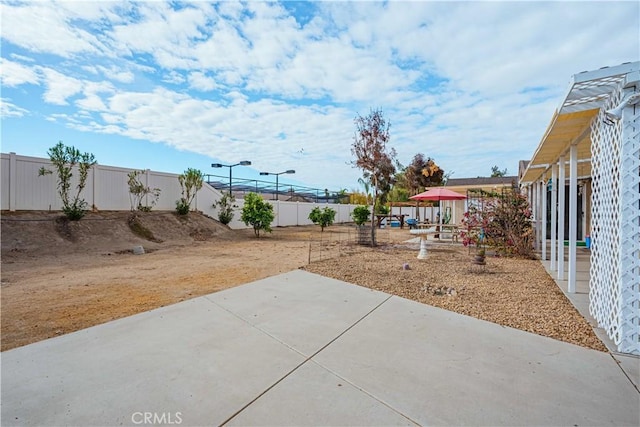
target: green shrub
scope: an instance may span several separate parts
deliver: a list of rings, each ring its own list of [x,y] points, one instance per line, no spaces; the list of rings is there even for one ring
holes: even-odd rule
[[[227,195],[225,192],[219,201],[213,203],[213,207],[219,209],[218,214],[218,218],[221,223],[226,225],[230,223],[234,216],[234,209],[239,207],[233,203],[235,203],[235,197]]]
[[[384,204],[383,204],[378,201],[375,206],[375,213],[378,214],[385,215],[389,214],[390,210],[390,208]]]
[[[321,226],[321,232],[323,232],[324,228],[328,226],[332,225],[335,219],[336,211],[328,207],[321,209],[319,207],[315,207],[310,213],[308,217],[313,223]]]
[[[178,176],[179,183],[181,188],[181,198],[176,203],[176,210],[179,215],[185,215],[189,213],[191,204],[197,193],[202,187],[204,182],[204,174],[199,170],[191,168],[188,168],[184,173]]]
[[[152,208],[157,202],[161,193],[161,189],[157,188],[150,188],[142,183],[139,178],[145,172],[141,170],[137,170],[129,173],[127,182],[129,187],[131,211],[137,210],[145,212],[150,212]],[[149,195],[151,196],[151,201],[150,205],[143,205],[142,202],[144,198]]]
[[[250,225],[253,227],[255,236],[260,238],[260,231],[271,232],[271,224],[275,217],[272,205],[264,201],[258,194],[250,192],[244,198],[244,206],[243,206],[241,219],[246,225]]]
[[[365,206],[357,206],[353,211],[351,214],[352,218],[353,218],[355,223],[360,226],[364,224],[368,221],[370,216],[370,212],[369,207]]]
[[[190,205],[188,204],[183,200],[179,200],[177,201],[176,202],[176,210],[179,215],[187,215],[190,211]]]
[[[86,185],[88,173],[92,166],[96,164],[94,155],[86,152],[82,153],[74,147],[66,147],[61,141],[56,145],[49,149],[47,153],[55,169],[58,180],[58,194],[60,195],[63,206],[62,211],[69,220],[76,221],[81,219],[86,213],[87,202],[79,196]],[[78,182],[76,189],[75,194],[70,194],[71,188],[71,181],[73,174],[73,169],[77,166],[79,175]],[[38,172],[39,176],[53,174],[53,171],[41,167]]]

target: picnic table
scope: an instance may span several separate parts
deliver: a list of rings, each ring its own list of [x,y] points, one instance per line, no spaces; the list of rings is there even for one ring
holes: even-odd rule
[[[376,222],[377,227],[380,228],[382,221],[386,218],[389,222],[393,219],[397,219],[398,220],[400,224],[400,228],[404,228],[405,218],[406,217],[410,216],[407,214],[375,214]]]

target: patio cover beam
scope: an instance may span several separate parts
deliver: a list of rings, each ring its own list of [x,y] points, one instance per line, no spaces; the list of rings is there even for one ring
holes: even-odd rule
[[[578,73],[572,77],[569,87],[561,103],[554,113],[552,118],[521,179],[521,183],[529,183],[537,181],[547,168],[539,168],[540,165],[548,165],[556,163],[562,154],[567,154],[573,140],[581,134],[590,128],[591,122],[603,104],[608,100],[613,88],[638,73],[640,62],[631,62],[612,67],[605,67],[598,70]],[[578,160],[590,158],[590,135],[578,145]],[[591,170],[577,172],[581,174],[589,174]]]

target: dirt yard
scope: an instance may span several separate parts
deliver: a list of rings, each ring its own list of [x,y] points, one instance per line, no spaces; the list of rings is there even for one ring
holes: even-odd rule
[[[172,213],[143,213],[132,219],[129,212],[91,213],[77,223],[61,222],[60,215],[46,212],[16,213],[2,212],[1,317],[2,351],[231,287],[299,268],[391,293],[465,314],[600,350],[605,349],[584,319],[577,313],[537,262],[490,258],[484,271],[472,271],[467,249],[453,246],[438,246],[431,251],[429,259],[421,262],[416,259],[417,245],[403,243],[412,236],[405,230],[385,230],[380,233],[381,246],[374,250],[353,245],[353,227],[332,226],[320,236],[319,227],[279,228],[257,240],[251,230],[234,231],[200,214],[190,214],[188,218],[179,218]],[[133,246],[144,246],[145,255],[133,255]],[[410,270],[401,270],[404,262],[409,262]]]

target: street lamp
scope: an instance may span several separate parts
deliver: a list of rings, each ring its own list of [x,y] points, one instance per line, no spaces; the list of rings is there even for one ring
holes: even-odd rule
[[[238,163],[231,165],[226,165],[218,163],[215,163],[211,164],[212,169],[213,168],[217,168],[228,167],[229,169],[229,197],[232,197],[232,168],[236,166],[247,166],[251,165],[251,161],[244,160],[246,161],[241,161]]]
[[[286,174],[294,174],[295,170],[290,170],[292,169],[277,173],[265,172],[260,172],[260,175],[275,175],[276,177],[276,200],[278,200],[278,195],[279,195],[278,191],[279,187],[279,175]]]

